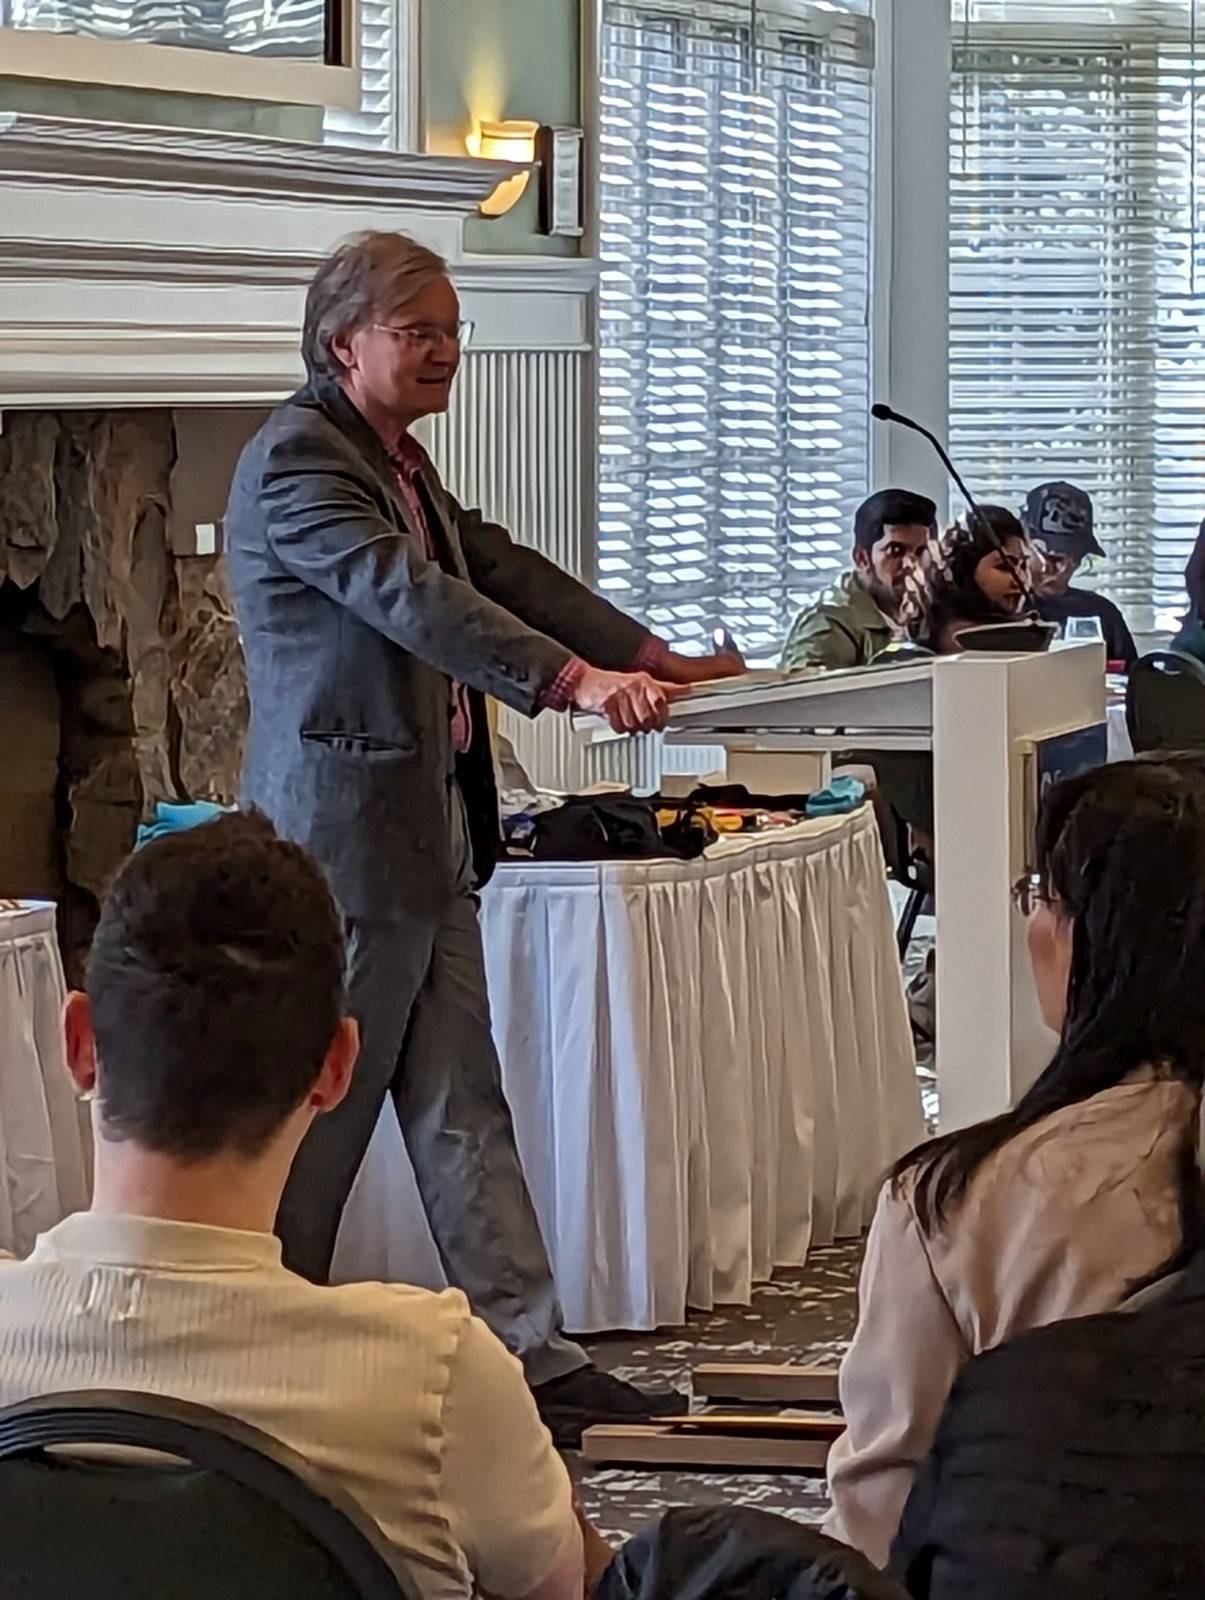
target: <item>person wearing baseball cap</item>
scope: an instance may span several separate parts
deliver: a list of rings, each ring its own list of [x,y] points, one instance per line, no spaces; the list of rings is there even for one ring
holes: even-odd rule
[[[1093,502],[1084,489],[1062,480],[1041,484],[1030,491],[1020,516],[1037,555],[1035,580],[1037,612],[1043,620],[1064,625],[1070,618],[1093,617],[1099,619],[1108,662],[1128,669],[1138,657],[1137,648],[1120,609],[1106,597],[1089,590],[1072,587],[1072,580],[1087,556],[1103,556],[1105,552],[1094,534]]]

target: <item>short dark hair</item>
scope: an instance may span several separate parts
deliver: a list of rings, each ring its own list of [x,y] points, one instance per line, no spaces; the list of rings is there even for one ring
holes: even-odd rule
[[[332,341],[341,334],[351,333],[381,317],[391,316],[430,284],[449,275],[445,258],[403,233],[367,230],[345,241],[319,266],[307,293],[303,323],[301,351],[308,377],[337,378],[344,366],[332,348]]]
[[[97,1042],[99,1107],[105,1136],[185,1159],[200,1159],[224,1151],[257,1155],[313,1086],[343,1013],[345,954],[340,915],[321,871],[303,849],[279,838],[266,818],[253,814],[234,814],[151,843],[127,860],[107,892],[89,957],[86,984]]]
[[[858,507],[854,521],[854,549],[869,552],[882,537],[885,527],[890,525],[925,526],[935,535],[937,528],[937,507],[931,499],[904,489],[888,488],[873,494]]]

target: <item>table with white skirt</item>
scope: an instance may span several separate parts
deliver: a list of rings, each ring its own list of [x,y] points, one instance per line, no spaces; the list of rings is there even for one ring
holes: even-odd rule
[[[483,896],[482,922],[495,1031],[520,1148],[570,1330],[645,1329],[681,1323],[688,1308],[748,1302],[754,1284],[804,1261],[811,1246],[858,1235],[870,1218],[884,1170],[923,1133],[912,1046],[879,838],[870,808],[720,842],[703,859],[504,864]],[[345,1212],[334,1276],[441,1284],[443,1280],[391,1106],[387,1106]]]
[[[65,988],[55,929],[54,906],[26,903],[0,913],[0,1250],[26,1254],[37,1234],[88,1203],[90,1148],[86,1135],[86,1109],[78,1104],[66,1068],[60,1019]]]

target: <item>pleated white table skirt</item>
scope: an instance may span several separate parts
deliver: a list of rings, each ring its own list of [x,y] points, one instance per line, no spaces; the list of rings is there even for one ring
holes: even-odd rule
[[[858,1234],[869,1220],[882,1173],[924,1131],[879,836],[868,807],[851,816],[807,822],[769,835],[723,840],[704,860],[505,865],[484,895],[482,916],[494,1026],[519,1143],[570,1330],[645,1329],[682,1322],[687,1308],[749,1302],[752,1287],[778,1267],[801,1265],[811,1246]],[[443,1281],[391,1106],[379,1126],[344,1217],[335,1276],[439,1284]]]
[[[31,1248],[36,1235],[88,1203],[90,1150],[86,1146],[84,1109],[78,1105],[67,1073],[61,1030],[61,1012],[65,989],[55,930],[54,906],[28,904],[15,911],[0,911],[0,1248],[22,1256]]]

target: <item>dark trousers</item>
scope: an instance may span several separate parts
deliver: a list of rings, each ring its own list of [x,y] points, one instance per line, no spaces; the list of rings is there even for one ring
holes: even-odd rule
[[[583,1366],[587,1357],[562,1333],[562,1318],[544,1245],[520,1162],[491,1029],[477,902],[468,892],[456,898],[438,922],[349,923],[349,1011],[359,1024],[362,1048],[347,1098],[333,1113],[316,1119],[296,1159],[276,1224],[288,1266],[315,1282],[327,1281],[342,1211],[387,1095],[392,1097],[433,1236],[449,1281],[465,1292],[474,1310],[522,1361],[532,1387]]]

